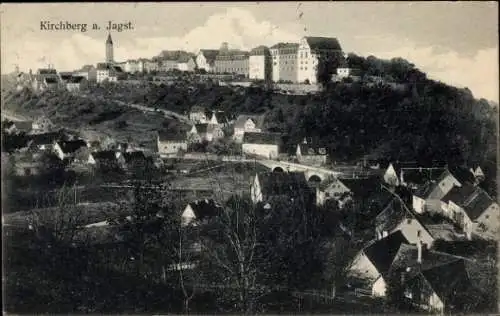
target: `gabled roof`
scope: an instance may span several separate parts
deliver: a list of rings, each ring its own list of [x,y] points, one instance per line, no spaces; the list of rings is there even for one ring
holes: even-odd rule
[[[304,173],[296,172],[267,172],[265,173],[258,173],[257,175],[262,195],[268,198],[272,196],[299,196],[305,193],[312,192],[308,184]]]
[[[328,177],[328,178],[321,182],[318,187],[319,190],[324,191],[333,185],[344,186],[348,189],[351,190],[342,182],[344,181],[334,177]]]
[[[322,37],[305,37],[305,39],[312,51],[313,50],[339,50],[341,51],[342,49],[339,42],[336,38]]]
[[[58,144],[63,152],[63,153],[67,154],[68,153],[73,153],[77,151],[79,149],[87,146],[87,143],[83,140],[79,139],[81,140],[63,141],[58,142]]]
[[[62,80],[67,81],[71,79],[73,75],[71,74],[73,73],[59,73],[60,76]]]
[[[107,41],[106,39],[106,44],[113,44],[112,37],[111,39],[111,34],[108,34]]]
[[[57,78],[53,77],[46,77],[45,80],[46,84],[47,83],[53,84],[58,82]]]
[[[49,132],[51,133],[47,133],[30,135],[31,143],[33,145],[45,145],[52,144],[56,141],[60,140],[62,137],[61,133],[57,132]]]
[[[377,215],[375,219],[375,225],[380,228],[381,231],[389,231],[395,228],[403,219],[407,218],[416,219],[413,213],[407,209],[407,208],[398,198],[393,198],[384,209],[384,210]]]
[[[204,200],[197,200],[193,202],[189,203],[189,205],[193,211],[195,216],[197,220],[202,220],[209,217],[213,217],[218,215],[222,212],[222,207],[212,199],[206,199]]]
[[[467,168],[459,167],[449,167],[448,169],[444,171],[442,175],[438,178],[437,182],[441,181],[449,175],[451,174],[454,177],[462,184],[467,183],[473,183],[475,182],[475,178],[473,174]]]
[[[310,144],[304,144],[302,143],[298,145],[303,156],[314,155],[326,155],[326,148],[317,146]]]
[[[479,187],[474,186],[469,184],[465,184],[461,187],[455,187],[447,194],[441,200],[446,203],[450,201],[463,208],[471,220],[475,220],[489,207],[495,202],[484,190]]]
[[[112,150],[106,150],[104,151],[99,151],[95,152],[92,154],[95,160],[108,160],[113,161],[117,159],[116,154],[116,152]]]
[[[212,65],[215,61],[216,58],[219,53],[219,50],[203,49],[199,51],[205,58],[208,64]]]
[[[376,268],[379,273],[384,274],[388,272],[402,244],[408,244],[408,240],[404,237],[400,230],[393,233],[381,239],[374,241],[368,245],[363,249],[363,252]]]
[[[159,130],[158,135],[160,142],[186,142],[186,137],[184,134],[178,133],[173,133],[164,131],[160,131]]]
[[[400,172],[404,181],[407,183],[418,184],[416,185],[424,184],[430,181],[434,181],[438,179],[446,169],[441,167],[431,168],[422,168],[418,167],[416,168],[400,168]]]
[[[234,124],[234,128],[239,128],[243,129],[244,128],[244,124],[246,123],[248,119],[252,120],[256,126],[256,128],[262,128],[264,123],[265,116],[263,115],[239,115],[236,120]]]
[[[224,112],[218,111],[214,111],[211,117],[212,119],[214,115],[216,119],[219,124],[226,124],[228,121],[227,117]]]
[[[385,196],[388,196],[384,200],[387,204],[391,198],[392,200],[392,195],[387,191],[382,189],[380,181],[377,177],[370,177],[368,178],[352,178],[340,179],[351,191],[358,198],[366,198],[371,196],[376,193],[381,193]]]
[[[424,199],[424,200],[430,198],[430,196],[433,192],[436,187],[436,184],[434,183],[429,182],[429,183],[424,184],[417,188],[417,190],[415,190],[413,194],[418,197]]]
[[[196,113],[200,112],[205,113],[206,111],[206,109],[204,107],[200,106],[195,106],[191,107],[190,113],[195,113],[196,111]]]
[[[266,144],[271,145],[269,144],[279,145],[281,142],[281,134],[275,133],[250,132],[252,133],[245,132],[243,138],[243,143],[252,144]]]
[[[42,75],[46,75],[50,74],[53,75],[57,74],[57,73],[56,69],[46,69],[40,68],[42,69],[38,69],[37,74]]]

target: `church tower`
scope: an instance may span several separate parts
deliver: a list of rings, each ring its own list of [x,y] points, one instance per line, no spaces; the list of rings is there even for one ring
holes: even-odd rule
[[[112,63],[114,62],[113,51],[113,44],[112,39],[110,34],[108,34],[108,37],[106,41],[106,63]]]

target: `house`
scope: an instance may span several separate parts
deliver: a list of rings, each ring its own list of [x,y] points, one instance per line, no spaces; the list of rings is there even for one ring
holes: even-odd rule
[[[419,308],[435,313],[446,313],[463,312],[466,306],[473,306],[477,298],[471,294],[477,291],[473,285],[469,276],[466,259],[446,253],[430,250],[423,247],[419,244],[415,245],[402,244],[395,257],[389,272],[394,278],[394,282],[398,282],[402,287],[404,298],[409,302]]]
[[[193,125],[191,130],[188,133],[188,140],[191,142],[201,142],[205,141],[210,142],[214,140],[220,139],[224,137],[224,133],[222,129],[217,125],[205,123],[197,124]]]
[[[333,60],[341,60],[343,57],[342,49],[339,42],[336,38],[320,37],[312,37],[306,36],[301,39],[298,49],[296,66],[297,72],[297,81],[301,83],[308,82],[312,84],[317,82],[317,75],[318,69],[321,65],[326,64]]]
[[[401,231],[410,244],[414,244],[421,241],[429,248],[433,247],[434,238],[426,228],[409,208],[397,198],[393,198],[388,204],[376,217],[374,221],[375,223],[375,230],[376,236],[380,239],[396,231]]]
[[[381,239],[371,241],[362,249],[358,253],[351,262],[348,268],[347,278],[350,286],[358,289],[362,289],[374,296],[385,296],[386,280],[387,274],[402,244],[406,244],[409,242],[399,230]]]
[[[207,123],[215,125],[218,125],[222,127],[226,127],[229,123],[229,121],[227,117],[223,111],[214,111],[211,116],[208,122]]]
[[[87,148],[87,144],[84,140],[78,139],[80,140],[62,141],[57,141],[54,145],[54,150],[58,157],[62,160],[68,159],[69,158],[73,158],[75,154],[79,149],[83,148]]]
[[[214,72],[215,70],[215,60],[219,52],[218,50],[205,49],[201,49],[198,53],[196,57],[196,64],[198,68],[199,69],[203,69],[208,72]]]
[[[66,89],[71,92],[77,92],[83,89],[87,84],[87,80],[82,76],[72,76],[66,83]]]
[[[430,188],[425,188],[425,185],[417,194],[423,195],[419,198],[425,200],[424,206],[421,208],[426,211],[439,213],[441,210],[441,199],[455,186],[461,186],[465,184],[477,184],[477,181],[473,174],[467,169],[462,167],[448,167],[435,181],[431,181]],[[416,197],[417,203],[422,203],[422,201],[418,201],[418,196]]]
[[[279,148],[281,144],[281,135],[276,133],[250,132],[245,132],[243,138],[242,151],[244,154],[263,157],[270,159],[274,159],[278,157],[279,152]]]
[[[249,56],[249,78],[255,80],[271,80],[272,70],[272,64],[270,51],[268,47],[262,45],[252,49]]]
[[[449,218],[459,226],[464,232],[468,239],[471,239],[473,234],[488,238],[492,237],[497,239],[500,217],[499,205],[481,188],[470,184],[465,184],[460,187],[455,187],[441,199],[442,207],[442,214]]]
[[[181,134],[171,133],[160,131],[157,135],[157,144],[158,152],[162,155],[177,155],[181,151],[187,151],[187,143],[186,136]]]
[[[194,71],[196,67],[196,63],[194,58],[191,56],[181,56],[177,62],[177,69],[184,71],[192,72]]]
[[[117,151],[110,150],[101,151],[93,152],[92,155],[95,161],[98,168],[105,170],[112,170],[121,169],[125,165],[125,161],[123,156],[121,152]]]
[[[189,120],[193,122],[194,123],[208,123],[209,119],[207,116],[207,112],[205,108],[197,106],[193,106],[190,111],[188,117],[189,115]]]
[[[39,174],[42,169],[46,168],[46,166],[42,165],[40,161],[34,158],[34,156],[29,153],[23,153],[21,154],[16,154],[15,157],[14,171],[17,176],[30,176]]]
[[[76,150],[73,156],[73,164],[84,165],[96,165],[96,161],[89,147],[85,146],[80,148]]]
[[[395,163],[389,163],[389,164],[384,174],[383,178],[386,183],[393,186],[407,186],[411,188],[415,188],[426,183],[436,181],[443,173],[446,169],[445,165],[441,163],[433,163],[433,167],[425,167],[420,164],[414,162],[402,163],[397,162]]]
[[[30,140],[28,144],[29,148],[32,150],[40,152],[41,151],[52,151],[56,142],[62,139],[62,137],[61,133],[57,132],[48,132],[50,133],[34,134],[30,136]]]
[[[323,205],[327,200],[334,199],[340,202],[340,204],[351,191],[339,178],[331,177],[326,179],[322,182],[320,184],[316,189],[316,199],[317,205]],[[338,206],[341,207],[341,205]]]
[[[220,214],[223,208],[218,203],[211,199],[205,199],[203,200],[197,200],[188,204],[184,210],[181,216],[181,225],[184,226],[191,225],[195,226],[203,222]]]
[[[106,63],[98,63],[96,68],[97,74],[96,79],[98,83],[105,82],[103,81],[114,82],[118,82],[116,81],[121,80],[125,77],[125,73],[124,73],[122,68],[112,64]]]
[[[233,139],[237,142],[242,142],[244,133],[258,132],[262,132],[263,125],[264,121],[264,115],[259,116],[253,115],[239,115],[236,120],[234,124],[234,128]]]
[[[251,186],[251,198],[254,203],[267,202],[275,198],[280,198],[284,197],[293,201],[299,199],[303,201],[306,205],[314,201],[314,191],[309,186],[304,173],[296,172],[268,172],[264,173],[257,173]]]
[[[297,145],[296,154],[297,160],[302,164],[313,165],[320,166],[326,164],[327,158],[326,148],[322,147],[309,143],[304,139],[303,143]]]
[[[272,82],[290,82],[297,83],[298,66],[299,62],[298,57],[299,44],[295,43],[279,43],[270,47],[270,51],[272,59]]]
[[[479,165],[475,165],[477,166],[472,167],[469,169],[472,174],[473,174],[476,179],[476,183],[477,181],[478,183],[484,180],[485,176],[485,175],[482,170],[480,166]]]
[[[45,69],[39,69],[35,75],[31,75],[31,70],[30,75],[32,83],[32,87],[34,91],[56,90],[59,86],[59,77],[56,70],[52,68]]]

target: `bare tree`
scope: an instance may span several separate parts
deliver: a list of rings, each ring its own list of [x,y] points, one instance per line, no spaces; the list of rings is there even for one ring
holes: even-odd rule
[[[30,211],[28,218],[29,228],[34,231],[37,237],[49,243],[71,245],[76,241],[80,225],[84,219],[84,215],[78,207],[78,199],[76,186],[71,187],[65,185],[57,190],[54,197],[55,206],[50,208],[40,209],[36,208]],[[52,198],[46,196],[46,198]]]

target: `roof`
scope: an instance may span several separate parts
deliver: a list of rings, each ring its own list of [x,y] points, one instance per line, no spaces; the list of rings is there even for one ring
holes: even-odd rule
[[[158,134],[159,140],[162,142],[186,142],[186,137],[184,134],[178,133],[173,133],[165,131],[159,131]]]
[[[70,73],[60,73],[60,76],[62,80],[66,80],[66,81],[71,79],[72,78],[72,74]]]
[[[219,50],[202,49],[200,52],[205,58],[208,64],[213,64],[216,58],[219,53]]]
[[[108,34],[107,41],[106,39],[106,44],[113,44],[112,37],[111,39],[111,34]]]
[[[238,59],[245,58],[249,56],[249,52],[247,51],[240,50],[236,49],[230,49],[232,50],[224,51],[220,51],[218,55],[216,56],[216,60],[219,59],[233,58]]]
[[[471,173],[469,169],[461,167],[449,167],[441,176],[437,181],[438,183],[450,174],[458,180],[461,184],[468,183],[473,183],[475,182],[475,178],[473,174]]]
[[[254,48],[250,50],[250,55],[266,55],[270,54],[269,48],[267,46],[261,45],[259,46]]]
[[[471,220],[475,220],[489,207],[495,202],[484,190],[479,187],[474,186],[469,184],[465,184],[461,187],[455,187],[442,198],[442,202],[447,202],[452,201],[457,205],[463,208]]]
[[[432,183],[427,183],[417,188],[413,193],[416,196],[423,199],[427,199],[431,197],[429,196],[433,193],[436,186],[436,184]]]
[[[38,69],[37,74],[43,75],[52,74],[57,74],[57,71],[54,69],[46,69],[40,68],[42,69]]]
[[[400,171],[402,174],[403,179],[406,183],[410,183],[419,185],[420,184],[424,184],[430,181],[434,181],[438,179],[446,169],[441,167],[433,168],[411,168],[411,169],[402,167]]]
[[[126,163],[130,163],[134,161],[145,161],[146,159],[146,157],[142,151],[134,151],[132,152],[127,152],[123,153],[123,156]]]
[[[177,62],[182,63],[188,63],[191,59],[192,61],[193,57],[189,55],[181,55],[177,61]]]
[[[463,258],[442,252],[423,249],[421,263],[417,262],[418,251],[415,245],[402,244],[394,260],[391,270],[405,272],[408,283],[420,276],[424,278],[441,300],[445,301],[446,306],[455,305],[459,305],[467,291],[472,288],[465,262]]]
[[[116,160],[116,152],[112,150],[107,150],[103,151],[99,151],[95,152],[92,154],[95,160]]]
[[[227,117],[224,112],[219,111],[213,112],[211,119],[213,116],[215,116],[218,123],[221,124],[226,124],[228,121]]]
[[[324,191],[329,188],[332,184],[338,184],[348,187],[342,182],[344,181],[334,177],[328,177],[328,178],[321,182],[318,187],[319,190]]]
[[[287,48],[298,49],[299,45],[300,44],[294,43],[286,43],[280,42],[270,47],[270,49],[285,49]]]
[[[205,218],[216,216],[222,211],[222,207],[213,200],[211,199],[207,199],[203,200],[197,200],[188,204],[190,206],[194,213],[196,217],[196,219],[202,220]]]
[[[212,133],[217,126],[213,124],[204,123],[200,123],[194,125],[198,134],[211,133]]]
[[[298,145],[300,148],[301,153],[303,156],[310,155],[326,155],[326,148],[322,147],[315,146],[310,144],[304,144],[302,143]]]
[[[336,38],[322,37],[305,37],[305,39],[312,51],[313,50],[339,50],[341,51],[342,49],[339,42]]]
[[[268,198],[272,196],[301,196],[303,193],[312,192],[308,184],[304,173],[298,172],[267,172],[265,173],[258,173],[257,175],[259,182],[262,195]]]
[[[46,133],[40,134],[30,135],[31,140],[31,144],[36,145],[43,145],[52,144],[60,139],[61,139],[61,133],[57,132],[49,132],[51,133]]]
[[[81,83],[85,78],[82,76],[73,76],[75,77],[71,77],[69,81],[71,83]]]
[[[46,77],[45,80],[46,83],[56,83],[58,82],[57,78],[53,77]]]
[[[384,274],[388,272],[402,244],[408,244],[408,240],[404,237],[400,230],[393,233],[381,239],[374,241],[364,248],[363,252],[376,268],[378,272]]]
[[[236,120],[234,124],[234,128],[239,128],[243,129],[245,124],[248,119],[252,120],[256,126],[256,128],[262,128],[264,123],[265,116],[263,115],[239,115]]]
[[[194,106],[192,107],[191,108],[190,113],[200,112],[205,113],[206,111],[206,109],[204,107],[200,106]]]
[[[388,197],[384,202],[388,203],[390,198],[392,198],[391,194],[385,190],[382,190],[380,180],[376,177],[372,177],[368,178],[358,178],[340,179],[344,185],[346,185],[357,198],[366,198],[372,196],[372,194],[381,192]]]
[[[408,218],[416,219],[414,215],[409,211],[399,199],[393,198],[387,205],[382,212],[377,215],[375,219],[375,225],[382,231],[389,231],[395,228],[403,219]]]
[[[279,145],[281,142],[281,134],[276,133],[272,133],[250,132],[252,133],[245,132],[243,138],[243,143],[258,144],[269,144]]]
[[[77,151],[79,149],[87,146],[87,143],[83,140],[74,140],[72,141],[62,141],[58,142],[58,144],[64,153],[73,153]]]

